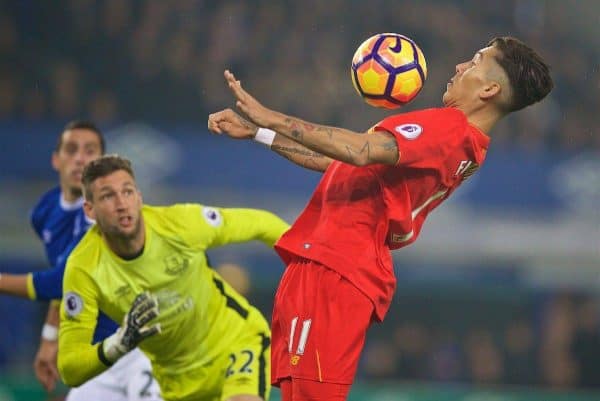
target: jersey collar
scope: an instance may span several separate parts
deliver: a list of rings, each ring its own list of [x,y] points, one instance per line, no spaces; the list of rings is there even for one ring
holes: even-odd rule
[[[71,211],[79,209],[83,206],[84,200],[83,196],[72,202],[69,202],[65,199],[63,191],[60,194],[60,199],[59,201],[61,209],[65,211]]]

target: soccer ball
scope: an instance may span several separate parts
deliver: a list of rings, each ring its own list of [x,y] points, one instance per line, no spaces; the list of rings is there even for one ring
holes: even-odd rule
[[[353,84],[356,90],[363,99],[372,106],[390,109],[397,108],[413,100],[422,88],[427,75],[427,69],[424,55],[416,43],[407,37],[396,33],[381,33],[373,36],[364,41],[358,48],[353,57],[351,67],[351,75]]]

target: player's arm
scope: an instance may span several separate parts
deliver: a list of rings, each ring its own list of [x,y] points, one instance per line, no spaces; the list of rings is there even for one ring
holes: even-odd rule
[[[41,336],[40,345],[35,357],[33,366],[37,378],[47,391],[50,392],[54,390],[56,383],[59,378],[57,367],[58,335],[59,317],[59,301],[51,301]]]
[[[203,244],[202,248],[208,248],[233,243],[239,243],[254,240],[261,241],[270,247],[288,230],[289,224],[274,214],[265,210],[241,208],[217,208],[200,206],[201,210],[196,209],[200,205],[190,205],[189,216],[186,220],[191,242]]]
[[[63,288],[64,292],[60,310],[58,369],[63,382],[70,387],[76,387],[107,369],[109,365],[101,360],[99,356],[99,350],[100,344],[92,345],[92,340],[98,314],[97,299],[99,292],[95,282],[85,273],[76,268],[72,268],[68,265],[65,271],[64,284]]]
[[[254,139],[266,145],[275,152],[296,164],[305,168],[316,171],[325,171],[333,159],[310,149],[282,135],[277,134],[275,131],[269,130],[265,133],[264,129],[259,131],[259,127],[244,118],[237,113],[230,109],[209,116],[208,127],[211,132],[219,134],[226,132],[229,136],[239,139]]]
[[[30,292],[27,288],[33,288],[31,284],[27,284],[32,282],[31,273],[25,274],[16,274],[0,273],[0,293],[7,295],[15,296],[32,299]]]
[[[227,209],[222,209],[224,223],[222,237],[227,243],[240,242],[244,242],[252,240],[259,240],[272,248],[275,243],[289,228],[289,224],[276,215],[266,210],[242,208],[231,208]]]
[[[137,296],[117,332],[107,338],[100,343],[92,345],[92,340],[98,314],[98,305],[97,300],[100,293],[96,283],[85,273],[79,269],[68,266],[65,271],[64,288],[64,295],[60,310],[58,369],[63,382],[71,387],[78,386],[101,373],[134,348],[144,339],[160,332],[160,326],[148,324],[158,315],[158,301],[148,293],[143,293]]]
[[[32,272],[24,274],[14,274],[0,273],[0,293],[8,295],[17,296],[34,300],[47,301],[55,299],[60,299],[62,295],[62,286],[65,263],[63,261],[53,268],[37,272]]]
[[[269,128],[290,139],[314,151],[319,152],[339,161],[356,166],[364,166],[372,164],[384,164],[395,165],[398,160],[398,149],[396,140],[392,134],[378,131],[368,135],[341,128],[319,125],[307,122],[297,118],[274,112],[267,122]]]
[[[302,167],[312,170],[324,172],[333,160],[333,159],[323,154],[310,149],[305,146],[290,139],[282,135],[273,132],[274,136],[270,149],[294,163]]]
[[[368,135],[341,128],[313,124],[266,108],[240,86],[241,85],[230,72],[226,70],[225,77],[229,87],[237,99],[236,105],[248,118],[251,122],[260,127],[270,129],[314,151],[329,157],[352,165],[361,166],[377,163],[395,165],[399,157],[397,141],[392,134],[382,131],[377,131]],[[210,115],[209,119],[213,119],[215,124],[219,126],[221,116],[221,112]]]

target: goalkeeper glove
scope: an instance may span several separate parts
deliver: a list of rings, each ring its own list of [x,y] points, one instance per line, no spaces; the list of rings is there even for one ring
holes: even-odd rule
[[[149,327],[145,325],[159,315],[157,298],[146,291],[138,295],[135,299],[129,311],[124,317],[122,326],[111,336],[105,339],[100,345],[98,349],[98,355],[101,361],[107,365],[111,365],[121,357],[133,349],[143,340],[160,332],[160,324],[155,324]]]

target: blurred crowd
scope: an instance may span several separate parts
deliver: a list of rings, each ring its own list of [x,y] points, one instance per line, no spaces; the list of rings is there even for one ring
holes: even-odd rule
[[[420,44],[428,61],[429,77],[424,90],[409,108],[437,106],[446,83],[453,74],[455,63],[468,59],[492,37],[509,34],[523,39],[541,52],[552,66],[557,88],[543,104],[513,116],[493,133],[497,143],[514,143],[528,149],[556,149],[579,150],[600,147],[596,111],[600,109],[599,32],[597,21],[597,4],[594,0],[573,2],[523,0],[389,1],[321,0],[286,1],[130,0],[59,0],[48,2],[23,0],[0,3],[0,119],[66,119],[83,116],[105,123],[138,119],[204,123],[209,112],[233,105],[222,80],[222,70],[230,67],[259,98],[272,107],[315,121],[363,130],[382,117],[382,112],[365,105],[354,92],[349,75],[349,64],[355,48],[370,35],[384,31],[394,31],[410,36]]]
[[[429,297],[400,297],[394,311],[381,329],[374,328],[375,335],[369,341],[363,367],[363,373],[367,379],[398,379],[414,381],[430,380],[446,382],[463,382],[481,385],[536,385],[555,389],[600,388],[600,320],[599,299],[581,294],[545,294],[535,300],[519,297],[508,302],[475,297],[463,294],[442,300]],[[407,320],[405,308],[420,312]]]

